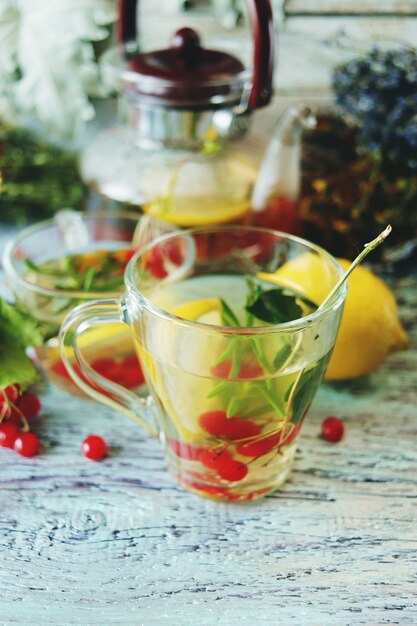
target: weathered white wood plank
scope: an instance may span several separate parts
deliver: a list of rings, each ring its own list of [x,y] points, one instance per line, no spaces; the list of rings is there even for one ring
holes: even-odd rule
[[[381,17],[377,19],[369,18],[341,17],[329,18],[317,17],[292,17],[285,22],[284,28],[278,37],[278,51],[275,78],[276,93],[290,95],[300,94],[307,95],[326,93],[330,91],[332,70],[335,66],[351,58],[366,53],[374,44],[386,47],[402,44],[415,46],[417,39],[417,18]]]
[[[298,13],[315,15],[326,14],[332,15],[355,14],[372,14],[376,16],[382,14],[401,14],[412,15],[417,14],[417,4],[416,0],[316,0],[313,2],[310,0],[286,0],[284,3],[284,10],[286,15],[290,16]]]

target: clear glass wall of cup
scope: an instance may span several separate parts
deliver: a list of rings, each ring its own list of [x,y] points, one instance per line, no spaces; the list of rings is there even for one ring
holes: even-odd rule
[[[311,266],[311,256],[321,268],[322,301],[343,274],[334,258],[318,247],[298,238],[271,230],[240,227],[217,227],[210,229],[192,229],[161,237],[143,247],[128,264],[125,274],[125,295],[120,298],[83,303],[63,321],[60,338],[62,357],[75,381],[94,398],[132,417],[162,442],[168,467],[178,484],[200,495],[226,501],[241,501],[259,498],[280,486],[290,472],[301,426],[323,376],[336,336],[345,297],[345,286],[320,310],[307,298],[312,286],[310,275],[302,269]],[[84,333],[102,323],[114,323],[121,320],[130,327],[145,376],[150,397],[140,398],[120,386],[111,383],[90,368],[80,349]],[[257,295],[267,293],[275,298],[279,289],[299,307],[296,318],[283,323],[269,323],[254,318],[247,308]]]
[[[115,212],[98,210],[92,213],[81,213],[73,211],[59,212],[54,219],[37,223],[22,230],[6,248],[3,258],[3,263],[9,285],[19,309],[30,317],[38,324],[45,339],[44,344],[36,349],[37,360],[49,379],[72,393],[82,393],[72,381],[60,359],[57,334],[63,318],[77,305],[88,300],[120,296],[124,292],[123,275],[126,264],[145,237],[153,236],[154,232],[144,232],[142,221],[138,226],[139,215],[132,212]],[[137,361],[130,333],[126,327],[119,323],[103,326],[85,334],[82,343],[86,358],[101,372],[131,388],[138,387],[143,381],[137,366]],[[159,227],[156,222],[151,226],[154,230]]]

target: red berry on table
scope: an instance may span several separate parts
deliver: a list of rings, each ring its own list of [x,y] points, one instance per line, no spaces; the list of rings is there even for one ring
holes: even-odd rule
[[[342,438],[344,434],[344,426],[341,420],[334,416],[330,416],[323,420],[321,427],[321,437],[325,440],[329,442],[335,443],[339,442]]]
[[[13,384],[15,385],[10,385],[6,387],[3,391],[3,393],[11,402],[15,402],[18,398],[20,394],[20,385],[18,384]]]
[[[19,434],[16,438],[14,442],[14,449],[19,455],[27,457],[31,457],[37,454],[39,450],[40,444],[38,437],[34,433],[28,432],[24,432]]]
[[[89,459],[95,461],[99,461],[103,459],[106,455],[107,451],[107,444],[101,436],[90,434],[83,440],[81,449],[84,456]]]
[[[0,446],[3,447],[13,448],[16,439],[19,434],[19,430],[18,426],[14,423],[11,422],[8,422],[0,424]]]
[[[7,419],[9,419],[12,413],[12,412],[11,408],[7,399],[3,400],[0,399],[0,420]]]
[[[41,404],[39,398],[34,394],[25,392],[16,402],[16,406],[23,414],[25,418],[29,420],[37,417],[41,409]]]
[[[20,427],[24,418],[21,411],[14,405],[15,406],[10,407],[10,413],[8,417],[7,416],[7,421],[8,423],[12,423],[19,427]]]

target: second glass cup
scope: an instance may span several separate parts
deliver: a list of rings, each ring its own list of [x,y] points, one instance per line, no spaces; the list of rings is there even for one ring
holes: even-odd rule
[[[80,305],[63,321],[60,337],[61,354],[67,368],[75,382],[90,395],[135,419],[164,444],[167,467],[182,486],[201,495],[221,500],[247,500],[261,497],[281,485],[290,472],[300,428],[321,381],[336,337],[346,291],[345,285],[323,309],[308,295],[312,288],[308,268],[313,261],[320,269],[320,302],[342,276],[342,270],[334,258],[318,247],[296,237],[264,229],[237,227],[184,230],[161,237],[144,246],[129,263],[125,273],[125,294],[122,298],[94,301]],[[96,373],[87,362],[80,348],[84,333],[101,324],[121,322],[129,324],[150,395],[145,400]]]
[[[3,258],[7,279],[19,310],[33,319],[45,340],[43,345],[36,348],[36,358],[49,379],[71,393],[81,393],[79,387],[74,384],[60,358],[58,343],[58,331],[63,318],[78,304],[91,300],[119,296],[124,290],[124,269],[139,246],[161,232],[166,232],[167,228],[156,222],[152,222],[132,212],[122,212],[99,210],[89,213],[65,210],[58,213],[54,219],[40,222],[22,230],[7,246]],[[98,371],[130,388],[134,388],[143,383],[143,377],[138,366],[131,333],[120,323],[98,327],[83,336],[82,346],[88,360]]]

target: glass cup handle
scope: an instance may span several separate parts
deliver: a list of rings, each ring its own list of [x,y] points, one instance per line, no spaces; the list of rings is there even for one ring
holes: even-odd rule
[[[78,343],[79,336],[88,329],[101,324],[116,323],[124,323],[128,325],[125,299],[106,299],[87,302],[78,306],[69,313],[62,323],[59,335],[59,341],[61,358],[69,374],[76,384],[87,394],[96,400],[123,413],[141,425],[149,433],[154,437],[158,437],[157,431],[151,424],[153,420],[147,404],[147,399],[139,397],[122,386],[109,380],[95,371],[89,364],[83,355]],[[73,368],[75,363],[78,367],[83,377]]]

